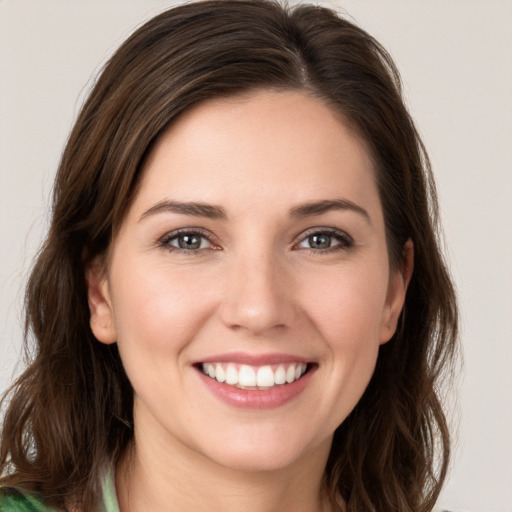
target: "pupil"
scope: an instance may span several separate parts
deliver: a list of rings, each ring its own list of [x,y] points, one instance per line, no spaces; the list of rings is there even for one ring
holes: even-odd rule
[[[201,241],[199,236],[195,235],[182,235],[178,240],[179,247],[183,249],[197,249],[200,247]]]
[[[310,246],[317,249],[330,248],[331,238],[329,235],[323,234],[317,234],[309,236],[309,240]]]

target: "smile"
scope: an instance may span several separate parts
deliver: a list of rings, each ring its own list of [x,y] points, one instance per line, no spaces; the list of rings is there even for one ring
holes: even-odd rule
[[[239,389],[258,390],[268,390],[278,386],[290,384],[301,379],[308,369],[307,363],[288,363],[273,365],[254,366],[241,364],[218,362],[211,363],[202,363],[200,367],[203,373],[212,379],[217,381]]]

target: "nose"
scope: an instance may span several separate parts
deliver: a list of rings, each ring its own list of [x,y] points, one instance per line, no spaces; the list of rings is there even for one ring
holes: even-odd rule
[[[290,327],[297,317],[297,309],[293,297],[293,275],[283,262],[269,254],[262,254],[250,255],[246,253],[235,258],[225,276],[225,288],[224,295],[220,309],[220,315],[224,324],[231,329],[245,331],[255,336],[267,335]]]

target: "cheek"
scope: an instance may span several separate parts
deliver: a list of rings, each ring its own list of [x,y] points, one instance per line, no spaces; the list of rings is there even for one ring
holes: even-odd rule
[[[387,287],[387,272],[378,265],[374,269],[370,266],[354,267],[341,268],[339,272],[317,273],[314,286],[302,286],[303,301],[307,304],[304,309],[309,315],[312,322],[332,347],[343,346],[357,348],[363,348],[367,345],[378,344],[381,322],[385,306]]]
[[[380,267],[372,268],[365,265],[364,269],[352,268],[331,273],[323,277],[318,273],[316,285],[303,294],[309,305],[305,308],[309,315],[309,319],[321,336],[324,346],[326,367],[330,376],[324,387],[331,391],[325,394],[324,408],[333,412],[332,428],[336,428],[348,415],[361,397],[373,374],[380,346],[380,327],[386,299],[387,287],[387,270]]]
[[[185,268],[171,271],[156,264],[148,265],[144,262],[135,262],[130,267],[131,272],[118,271],[118,276],[112,275],[114,318],[121,352],[126,347],[137,348],[141,351],[148,350],[147,355],[159,356],[166,352],[178,354],[200,328],[209,315],[212,299],[209,292],[210,288],[204,286],[205,278]],[[120,277],[130,275],[130,279]]]

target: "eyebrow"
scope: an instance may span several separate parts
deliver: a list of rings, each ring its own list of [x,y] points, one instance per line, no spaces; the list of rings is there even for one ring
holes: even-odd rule
[[[225,211],[222,207],[199,202],[181,202],[177,201],[163,200],[153,206],[143,213],[138,221],[141,221],[147,217],[160,213],[166,213],[164,212],[175,213],[190,216],[214,219],[226,219],[227,215]]]
[[[199,202],[185,202],[166,200],[159,202],[150,208],[141,215],[139,222],[150,216],[161,213],[175,213],[183,215],[213,219],[226,220],[228,216],[224,208],[220,206]],[[304,203],[294,207],[289,212],[290,218],[301,219],[307,217],[320,215],[335,210],[347,210],[355,212],[361,215],[371,224],[371,219],[369,213],[363,208],[350,200],[344,199],[335,199],[333,200],[324,200]]]
[[[347,210],[352,211],[361,215],[371,224],[371,219],[369,213],[363,208],[350,200],[344,199],[336,199],[332,200],[323,200],[314,202],[310,202],[298,205],[290,210],[290,216],[293,218],[301,218],[323,214],[333,210]]]

